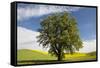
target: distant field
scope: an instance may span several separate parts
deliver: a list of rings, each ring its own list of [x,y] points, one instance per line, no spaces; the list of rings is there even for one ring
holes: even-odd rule
[[[50,56],[52,55],[48,54],[48,52],[46,52],[35,50],[21,49],[22,50],[18,50],[17,54],[17,58],[18,64],[34,64],[41,63],[46,63],[51,61],[52,62],[56,61],[57,62],[56,60],[58,59],[54,56]],[[74,53],[73,55],[69,54],[65,54],[65,58],[63,59],[64,63],[66,60],[66,62],[77,61],[82,61],[91,60],[95,60],[96,58],[96,52],[93,52],[89,53]],[[44,62],[44,61],[45,61],[46,62]]]

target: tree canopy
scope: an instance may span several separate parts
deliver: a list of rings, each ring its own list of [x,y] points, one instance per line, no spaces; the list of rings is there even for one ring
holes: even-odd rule
[[[80,37],[78,28],[76,19],[69,13],[65,12],[61,12],[59,13],[54,13],[49,15],[44,19],[43,19],[41,23],[40,22],[41,28],[39,29],[40,35],[36,38],[38,38],[38,42],[41,44],[42,44],[43,47],[48,48],[49,48],[48,52],[52,55],[56,56],[58,59],[59,60],[63,60],[64,56],[65,53],[69,53],[73,54],[75,51],[79,51],[79,49],[83,47],[82,44],[81,38]]]

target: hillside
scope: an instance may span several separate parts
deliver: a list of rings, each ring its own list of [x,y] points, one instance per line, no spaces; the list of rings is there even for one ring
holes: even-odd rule
[[[96,52],[94,50],[93,52],[87,53],[87,55],[92,56],[96,55]]]
[[[25,60],[55,60],[56,58],[50,55],[46,52],[44,52],[36,50],[32,50],[24,49],[20,49],[22,50],[18,50],[17,55],[18,61]]]
[[[48,52],[41,51],[37,50],[33,50],[25,49],[20,49],[22,50],[18,50],[17,55],[18,61],[25,60],[56,60],[57,58],[53,56],[52,57],[49,53],[48,55]],[[78,59],[76,61],[79,59],[80,60],[91,60],[91,58],[95,59],[96,57],[96,52],[91,52],[89,53],[75,53],[71,55],[72,54],[65,54],[65,59],[63,60],[70,60],[74,61],[74,59]]]
[[[94,50],[93,52],[85,53],[75,53],[71,55],[72,54],[65,54],[65,56],[64,60],[71,61],[83,61],[92,60],[96,60],[96,52]]]
[[[17,54],[17,58],[18,64],[35,64],[42,63],[46,63],[50,62],[48,63],[53,62],[58,62],[56,57],[52,56],[49,54],[47,53],[49,52],[46,52],[38,50],[34,50],[24,49],[20,49],[22,50],[18,50]],[[65,57],[63,60],[63,61],[60,62],[66,62],[79,61],[83,61],[92,60],[96,60],[96,52],[92,52],[88,53],[81,53],[67,54],[66,52]]]

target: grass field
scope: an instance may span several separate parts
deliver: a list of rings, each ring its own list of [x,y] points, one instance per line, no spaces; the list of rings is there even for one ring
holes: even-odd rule
[[[19,50],[17,53],[18,56],[17,57],[18,61],[23,60],[56,60],[56,58],[50,55],[46,52],[36,50],[32,50],[24,49],[23,50]]]
[[[57,58],[55,56],[51,56],[51,55],[47,53],[49,52],[45,52],[37,50],[32,50],[24,49],[20,49],[22,50],[18,50],[17,55],[17,60],[19,65],[22,64],[35,64],[42,63],[46,63],[50,62],[48,63],[53,62],[57,62]],[[92,60],[96,60],[96,52],[93,52],[89,53],[75,53],[71,55],[72,54],[65,54],[65,59],[64,57],[63,62],[67,62],[76,61],[81,61]]]

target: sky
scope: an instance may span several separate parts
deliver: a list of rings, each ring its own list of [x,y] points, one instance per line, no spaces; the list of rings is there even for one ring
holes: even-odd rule
[[[17,6],[17,19],[18,35],[18,49],[22,49],[26,48],[33,49],[37,49],[41,50],[43,49],[42,47],[38,47],[38,45],[39,43],[35,41],[37,41],[36,36],[40,35],[39,34],[39,32],[37,31],[40,27],[40,23],[44,18],[50,14],[57,12],[64,12],[64,11],[68,12],[73,16],[76,18],[79,31],[80,35],[81,38],[83,42],[84,48],[80,49],[80,51],[84,52],[95,51],[96,49],[96,8],[84,7],[63,6],[49,5],[43,5],[31,4],[27,4],[19,3]]]

